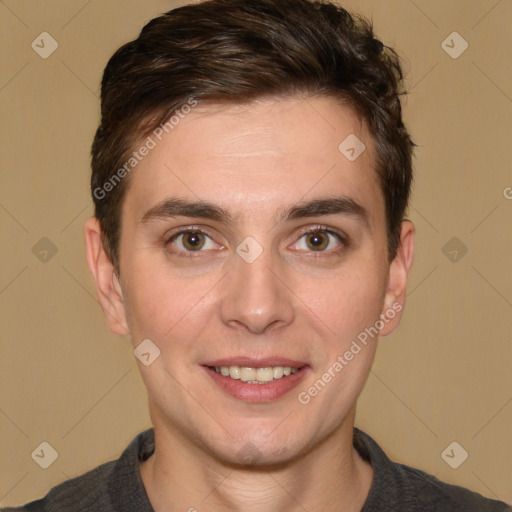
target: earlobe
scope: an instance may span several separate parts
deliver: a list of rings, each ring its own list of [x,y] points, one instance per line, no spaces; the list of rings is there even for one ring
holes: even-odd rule
[[[409,272],[414,258],[414,241],[415,229],[413,223],[407,220],[402,222],[401,231],[401,242],[396,255],[389,267],[388,284],[384,300],[384,304],[381,318],[384,317],[384,326],[380,332],[380,336],[385,336],[391,333],[399,324],[405,302],[406,290]]]
[[[127,323],[122,289],[118,278],[115,272],[114,267],[103,247],[101,227],[97,218],[93,217],[86,221],[84,229],[86,247],[87,261],[95,282],[98,298],[106,318],[109,329],[116,334],[123,335],[129,334],[129,329]]]

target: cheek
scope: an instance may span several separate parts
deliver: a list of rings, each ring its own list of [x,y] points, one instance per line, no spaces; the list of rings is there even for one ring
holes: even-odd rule
[[[302,280],[300,296],[307,308],[311,309],[330,332],[343,345],[355,338],[366,328],[375,324],[379,317],[383,305],[385,286],[385,281],[381,273],[375,271],[375,267],[368,266],[362,267],[353,267],[346,271],[335,273],[331,278],[320,281],[316,280]]]
[[[219,275],[207,274],[193,278],[180,277],[169,265],[149,264],[141,259],[131,265],[132,271],[126,287],[127,297],[126,306],[132,337],[136,343],[138,339],[150,338],[161,347],[168,340],[176,336],[194,339],[198,330],[205,328],[206,321],[209,305],[214,300],[216,291],[215,286],[219,279]]]
[[[371,266],[358,267],[354,265],[350,271],[339,273],[319,287],[317,282],[310,281],[309,286],[303,285],[303,295],[309,296],[310,302],[304,301],[318,318],[317,325],[325,334],[317,348],[318,359],[314,374],[302,389],[298,399],[300,404],[305,405],[304,414],[323,418],[324,428],[328,430],[339,424],[340,418],[344,418],[362,390],[369,373],[375,355],[377,334],[374,329],[382,308],[385,283],[381,272],[371,270]]]

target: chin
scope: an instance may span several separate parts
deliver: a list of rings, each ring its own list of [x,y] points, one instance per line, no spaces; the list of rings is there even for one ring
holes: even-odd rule
[[[229,467],[241,469],[268,471],[275,468],[288,465],[291,462],[299,458],[298,450],[294,450],[288,447],[257,446],[249,440],[235,452],[231,451],[227,452],[221,451],[214,453],[215,458]]]
[[[270,430],[270,434],[260,432],[252,434],[246,431],[244,435],[237,435],[235,439],[227,435],[220,444],[211,445],[212,439],[209,440],[209,451],[212,456],[227,466],[240,468],[244,467],[254,469],[264,469],[268,470],[273,467],[285,465],[300,458],[306,452],[308,444],[303,436],[298,440],[293,437],[300,429],[293,432],[283,431],[278,435]]]

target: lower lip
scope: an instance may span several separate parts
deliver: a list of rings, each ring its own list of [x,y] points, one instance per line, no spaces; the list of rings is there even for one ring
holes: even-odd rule
[[[310,367],[305,366],[296,373],[264,384],[249,384],[242,381],[225,376],[208,367],[203,367],[215,383],[225,391],[234,397],[240,400],[257,403],[275,400],[283,396],[299,384],[305,377]]]

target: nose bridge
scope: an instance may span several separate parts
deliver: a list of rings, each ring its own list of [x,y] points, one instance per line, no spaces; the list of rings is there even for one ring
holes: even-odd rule
[[[293,296],[276,274],[279,275],[279,268],[278,259],[270,250],[261,252],[255,259],[245,257],[244,253],[234,255],[233,268],[230,274],[222,301],[221,310],[222,320],[229,325],[243,325],[250,331],[259,333],[265,331],[271,324],[274,328],[279,325],[283,326],[293,321],[294,311],[292,300]],[[242,249],[247,247],[241,244]]]

